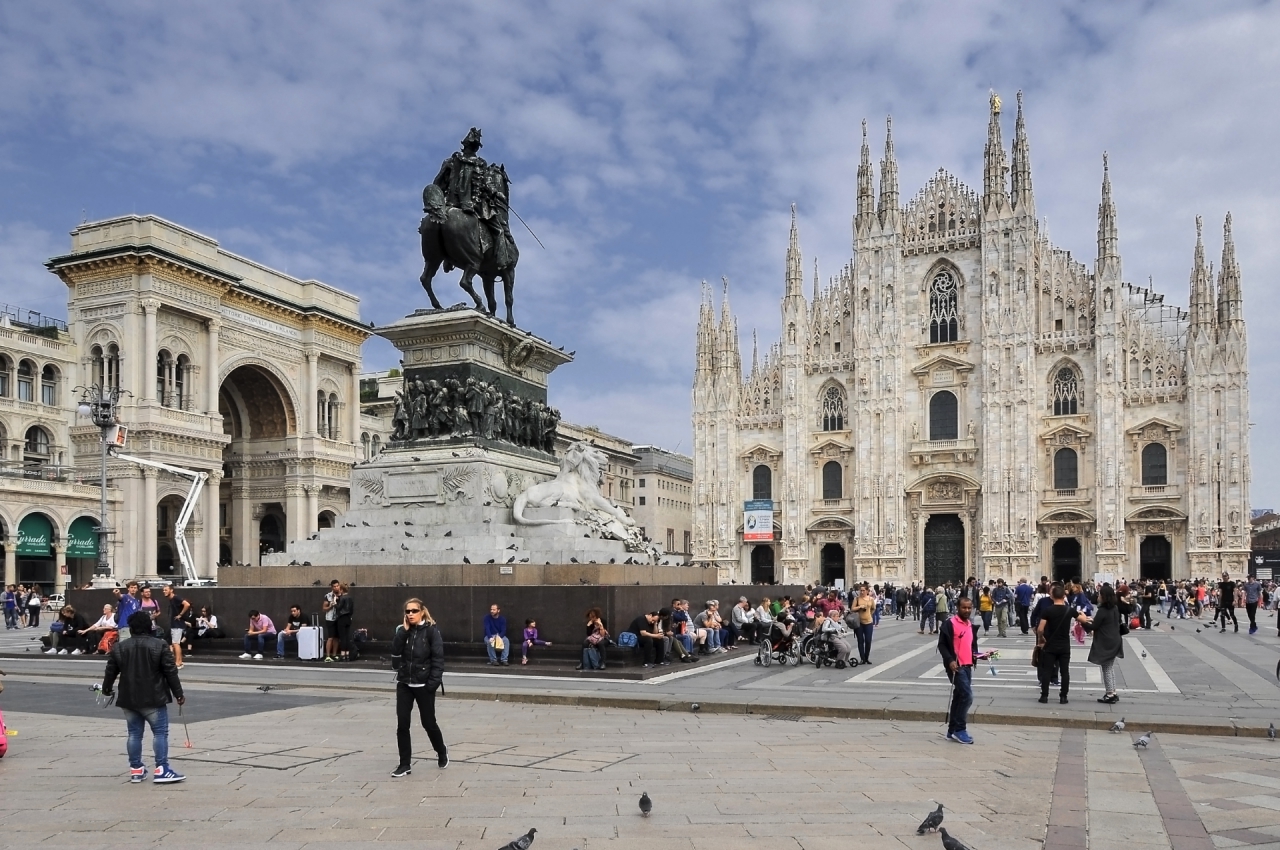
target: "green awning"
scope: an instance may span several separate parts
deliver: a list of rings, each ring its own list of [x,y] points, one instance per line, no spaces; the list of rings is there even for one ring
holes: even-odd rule
[[[16,551],[17,555],[22,556],[49,557],[53,555],[52,544],[53,531],[51,521],[42,514],[29,514],[19,523]]]
[[[77,518],[70,526],[67,539],[66,558],[96,558],[98,553],[98,542],[97,523],[89,516]]]

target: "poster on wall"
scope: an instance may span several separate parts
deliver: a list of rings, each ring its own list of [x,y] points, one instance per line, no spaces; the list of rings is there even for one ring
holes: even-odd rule
[[[764,499],[762,500],[749,500],[744,503],[743,542],[771,542],[773,538],[773,505],[772,500]]]

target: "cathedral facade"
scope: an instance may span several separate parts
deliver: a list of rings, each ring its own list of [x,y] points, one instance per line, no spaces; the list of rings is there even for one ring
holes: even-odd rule
[[[814,273],[812,296],[807,296],[794,209],[781,310],[782,336],[761,358],[755,347],[745,376],[727,285],[718,317],[706,289],[698,327],[693,409],[695,471],[693,561],[717,567],[720,581],[927,582],[1106,575],[1186,578],[1246,572],[1249,549],[1248,371],[1240,276],[1228,216],[1215,280],[1197,219],[1188,311],[1164,303],[1162,294],[1123,280],[1116,217],[1105,155],[1096,254],[1090,267],[1052,244],[1036,216],[1028,141],[1020,94],[1010,164],[1001,139],[1001,100],[993,95],[980,195],[941,169],[909,202],[901,203],[890,123],[877,193],[864,124],[853,231],[854,258],[823,288]]]

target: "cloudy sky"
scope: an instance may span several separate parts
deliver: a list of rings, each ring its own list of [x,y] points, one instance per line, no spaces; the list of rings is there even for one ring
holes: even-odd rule
[[[687,450],[693,346],[700,280],[728,276],[747,355],[753,326],[765,341],[777,338],[789,204],[798,206],[806,269],[817,256],[824,276],[849,260],[860,120],[869,118],[878,157],[885,114],[893,113],[904,199],[941,166],[980,189],[988,91],[1025,92],[1037,205],[1056,243],[1092,263],[1102,151],[1110,151],[1125,273],[1185,306],[1196,214],[1205,215],[1210,257],[1218,257],[1222,216],[1232,210],[1251,331],[1254,504],[1280,506],[1274,423],[1280,412],[1280,337],[1256,319],[1280,310],[1273,269],[1279,264],[1276,153],[1280,129],[1280,9],[1262,2],[1066,3],[554,3],[226,2],[195,4],[120,1],[110,4],[6,3],[0,13],[0,300],[63,316],[66,292],[41,263],[69,246],[67,232],[79,222],[133,212],[156,214],[215,237],[228,250],[359,294],[364,318],[383,324],[427,302],[417,282],[420,192],[471,125],[483,127],[486,158],[507,164],[514,206],[547,246],[543,251],[522,228],[517,320],[579,355],[556,374],[552,393],[569,419],[632,439]],[[395,349],[374,340],[364,352],[368,369],[395,365]],[[451,277],[436,284],[446,304],[461,295]]]

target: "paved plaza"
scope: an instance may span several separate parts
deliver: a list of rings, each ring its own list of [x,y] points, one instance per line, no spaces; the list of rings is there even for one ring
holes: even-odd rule
[[[199,842],[201,847],[412,845],[495,850],[532,826],[539,830],[535,848],[760,846],[939,848],[940,837],[915,835],[915,827],[938,800],[947,807],[946,826],[972,848],[1280,847],[1280,745],[1255,736],[1279,713],[1274,619],[1255,637],[1181,627],[1132,634],[1121,667],[1123,701],[1113,708],[1094,702],[1101,689],[1079,650],[1071,705],[1038,706],[1021,635],[986,642],[1003,650],[998,675],[978,679],[971,748],[945,742],[941,720],[947,692],[930,639],[910,625],[885,620],[873,652],[876,665],[849,670],[756,666],[748,649],[643,682],[546,677],[529,670],[502,675],[450,672],[438,711],[454,763],[442,772],[419,731],[415,773],[397,781],[387,775],[396,762],[391,677],[388,669],[191,661],[184,670],[191,749],[172,706],[173,764],[190,778],[178,787],[132,787],[125,776],[124,725],[116,708],[99,709],[89,686],[101,676],[101,659],[38,656],[24,651],[32,632],[3,634],[0,665],[10,673],[0,705],[17,732],[0,767],[0,824],[15,846],[89,848]],[[1131,747],[1148,720],[1165,729],[1146,752]],[[653,818],[640,818],[635,803],[643,790],[656,801]],[[1124,715],[1129,729],[1117,736],[1098,728]]]

